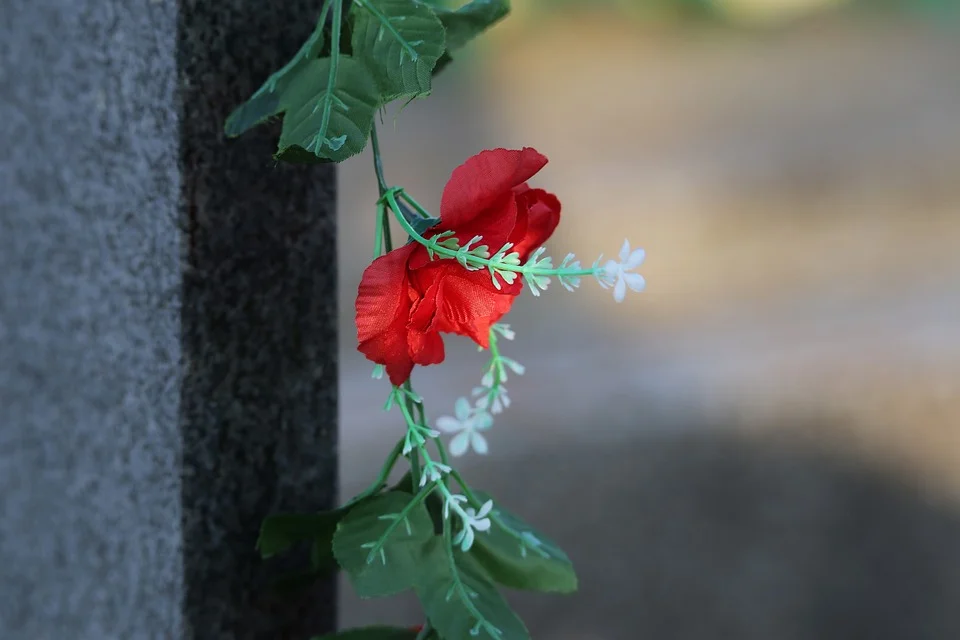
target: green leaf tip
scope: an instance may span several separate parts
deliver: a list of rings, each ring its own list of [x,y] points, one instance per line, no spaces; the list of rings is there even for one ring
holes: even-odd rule
[[[578,589],[578,580],[571,561],[558,545],[509,512],[505,510],[495,501],[491,515],[492,525],[487,536],[477,536],[471,552],[494,580],[507,587],[523,590],[550,593],[572,593]],[[476,493],[477,500],[486,501],[490,497],[480,491]]]

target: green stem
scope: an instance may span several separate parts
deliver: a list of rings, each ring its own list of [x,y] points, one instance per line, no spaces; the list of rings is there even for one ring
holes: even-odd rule
[[[394,447],[385,461],[377,478],[369,487],[349,501],[343,508],[347,508],[372,495],[380,491],[386,485],[386,481],[394,467],[398,458],[400,457],[403,446],[403,439],[401,439]]]
[[[452,519],[447,518],[443,522],[443,527],[444,545],[450,570],[454,588],[462,604],[472,616],[476,619],[478,624],[482,627],[493,637],[497,637],[497,634],[491,632],[491,628],[496,629],[484,616],[477,608],[473,600],[461,579],[459,570],[454,555],[452,539],[452,532],[453,526]]]
[[[433,484],[426,484],[401,511],[386,529],[383,534],[372,547],[367,559],[368,564],[383,547],[389,537],[398,526],[402,522],[408,517],[411,512],[425,500],[427,496],[435,490],[436,486]]]
[[[332,110],[334,96],[332,90],[335,85],[338,73],[339,61],[339,52],[342,18],[342,3],[338,0],[327,0],[323,10],[324,18],[331,2],[333,7],[333,19],[331,41],[330,64],[327,83],[328,90],[324,95],[324,103],[320,126],[313,143],[315,153],[319,153],[323,143],[327,138],[327,129]]]
[[[412,481],[414,486],[419,486],[421,470],[420,465],[420,447],[414,447],[409,455],[411,464],[411,473]],[[408,394],[403,394],[400,404],[400,408],[408,425],[408,429],[412,426],[420,425],[414,419],[412,414],[411,405],[415,406]],[[409,392],[413,392],[409,379],[402,386]]]
[[[383,252],[388,253],[393,249],[391,233],[389,223],[389,215],[382,201],[385,194],[389,191],[384,177],[383,166],[376,125],[374,124],[371,129],[371,134],[370,136],[375,173],[377,178],[380,197],[378,201],[378,220],[377,225],[378,237],[382,238]],[[377,249],[380,250],[380,240],[377,240]]]
[[[383,232],[385,224],[386,214],[385,207],[382,203],[378,203],[377,208],[377,213],[375,223],[375,238],[373,259],[375,260],[382,255],[383,245]]]
[[[407,53],[413,61],[417,60],[419,55],[416,50],[412,47],[394,27],[389,18],[372,5],[365,0],[353,0],[354,4],[370,12],[381,24]]]
[[[546,276],[562,276],[567,277],[588,276],[596,274],[596,269],[581,269],[577,270],[553,268],[547,269],[526,265],[514,265],[476,256],[468,253],[463,255],[457,250],[442,247],[420,235],[405,219],[399,210],[396,194],[403,193],[402,189],[395,187],[387,190],[383,197],[401,226],[414,240],[423,245],[433,252],[443,257],[452,259],[463,258],[472,265],[498,271],[510,271],[525,275]],[[423,209],[411,199],[403,199],[419,210]]]
[[[388,188],[385,180],[381,155],[376,125],[373,123],[370,135],[375,172],[378,183],[379,193],[381,197],[387,192]]]

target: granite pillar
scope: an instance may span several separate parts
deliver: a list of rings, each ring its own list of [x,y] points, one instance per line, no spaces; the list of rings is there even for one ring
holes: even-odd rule
[[[299,597],[274,598],[265,587],[276,568],[259,560],[254,549],[259,522],[270,512],[329,508],[336,499],[336,420],[337,416],[335,178],[333,167],[291,168],[271,161],[277,129],[268,127],[231,142],[221,134],[224,117],[296,50],[312,28],[320,3],[310,0],[267,3],[254,0],[4,0],[0,21],[0,312],[0,628],[5,639],[252,638],[297,640],[333,628],[335,605],[333,581]]]

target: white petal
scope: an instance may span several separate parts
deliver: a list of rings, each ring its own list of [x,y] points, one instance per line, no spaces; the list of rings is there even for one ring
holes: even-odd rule
[[[506,389],[503,389],[502,394],[501,392],[500,398],[503,404],[504,408],[508,408],[509,407],[511,402],[510,399],[507,394]]]
[[[470,417],[471,411],[470,401],[463,397],[457,399],[455,406],[455,416],[461,421],[465,421]]]
[[[461,546],[461,550],[466,553],[471,548],[474,541],[475,535],[472,527],[468,525],[462,531],[463,535],[464,534]]]
[[[450,443],[450,453],[455,457],[459,457],[464,455],[469,447],[470,439],[470,431],[463,431],[453,438]]]
[[[623,270],[630,270],[635,269],[641,265],[645,258],[645,249],[636,249],[630,254],[628,258],[623,264]]]
[[[491,526],[491,522],[489,518],[485,518],[478,520],[474,520],[472,524],[472,528],[476,530],[481,532],[488,531]]]
[[[491,512],[493,505],[493,501],[489,499],[481,506],[479,511],[475,516],[479,518],[484,518]]]
[[[488,413],[484,411],[479,411],[473,419],[472,424],[473,430],[487,430],[493,425],[493,417]]]
[[[627,262],[630,256],[630,249],[629,240],[625,239],[619,254],[620,262],[622,264]]]
[[[525,367],[521,364],[513,359],[507,358],[503,358],[503,362],[515,373],[518,375],[523,375],[525,372]]]
[[[613,279],[617,277],[621,269],[620,264],[613,260],[609,260],[603,267],[604,274],[606,278],[612,282]]]
[[[472,432],[471,437],[471,446],[476,453],[480,455],[486,455],[489,449],[487,441],[480,433]]]
[[[624,300],[626,292],[626,284],[622,273],[617,279],[616,284],[614,288],[614,298],[617,303],[620,303]]]
[[[453,433],[461,431],[465,428],[464,424],[460,421],[450,416],[441,416],[436,421],[436,427],[440,430],[447,433]]]
[[[645,280],[643,276],[639,274],[629,273],[624,273],[623,277],[628,287],[635,292],[642,292],[645,287]]]

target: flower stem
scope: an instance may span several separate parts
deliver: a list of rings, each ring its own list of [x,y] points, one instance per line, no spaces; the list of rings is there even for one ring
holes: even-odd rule
[[[375,171],[380,198],[378,202],[376,230],[376,251],[380,251],[382,242],[383,253],[389,253],[393,248],[387,207],[383,206],[382,199],[388,190],[383,171],[383,166],[376,125],[373,124],[370,137]],[[377,253],[375,258],[382,254]]]
[[[464,259],[468,264],[478,267],[484,267],[496,271],[508,271],[530,276],[561,276],[568,277],[591,276],[596,274],[599,270],[593,268],[587,269],[544,268],[528,264],[521,265],[507,263],[482,257],[441,246],[436,243],[436,236],[432,239],[426,239],[415,230],[405,219],[400,211],[397,195],[403,196],[404,200],[420,212],[425,210],[414,200],[406,195],[401,188],[391,187],[381,196],[386,202],[403,229],[417,242],[426,247],[433,253],[445,258],[456,259]]]
[[[410,452],[409,457],[411,464],[411,475],[413,486],[419,486],[421,470],[420,465],[420,447],[414,447]],[[414,404],[408,395],[404,394],[401,400],[401,409],[405,419],[408,424],[408,430],[411,426],[416,424],[413,418],[411,408]],[[407,392],[413,393],[409,379],[402,385]]]
[[[387,192],[388,188],[385,180],[376,125],[374,124],[371,129],[370,135],[375,172],[378,183],[379,192],[381,197]]]
[[[335,85],[339,70],[340,42],[342,19],[342,3],[338,0],[326,0],[323,10],[323,18],[327,16],[327,12],[332,2],[333,22],[331,30],[331,43],[330,62],[327,81],[327,86],[331,88]],[[332,104],[331,95],[327,93],[327,97],[323,101],[324,105],[321,117],[321,122],[317,133],[314,138],[312,145],[308,145],[307,150],[311,150],[310,146],[314,147],[314,152],[319,153],[323,144],[326,140],[327,132],[332,110]]]
[[[397,443],[386,459],[377,478],[369,487],[349,501],[344,507],[345,509],[378,492],[386,485],[386,481],[394,467],[401,453],[403,446],[403,438],[397,442]]]

